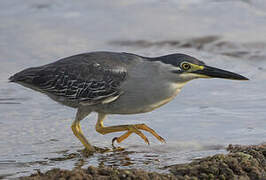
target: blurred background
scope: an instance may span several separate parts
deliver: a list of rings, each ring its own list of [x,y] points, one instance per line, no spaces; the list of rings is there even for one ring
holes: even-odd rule
[[[167,171],[166,166],[190,161],[193,159],[219,153],[226,153],[225,148],[228,144],[258,144],[266,141],[266,38],[266,0],[153,0],[109,1],[99,0],[95,1],[45,0],[0,0],[0,166],[0,177],[16,177],[30,174],[38,169],[42,171],[57,167],[69,169],[79,166],[85,167],[89,165],[110,165],[122,168],[126,167],[141,168],[146,170]],[[198,58],[210,65],[236,72],[248,77],[251,81],[245,82],[222,80],[197,80],[190,82],[172,102],[150,113],[126,116],[118,115],[109,116],[105,121],[105,125],[114,125],[132,123],[145,123],[157,131],[168,143],[161,144],[147,133],[152,145],[148,146],[137,136],[133,135],[120,145],[127,149],[122,152],[99,154],[89,157],[85,157],[79,152],[84,148],[81,144],[73,135],[70,127],[75,115],[76,110],[60,105],[41,94],[15,84],[8,83],[8,77],[25,68],[46,64],[67,56],[92,51],[111,51],[136,53],[145,56],[156,56],[174,53],[185,53]],[[92,144],[102,147],[111,147],[111,139],[121,133],[108,134],[104,136],[95,132],[96,114],[93,114],[81,122],[84,133]]]

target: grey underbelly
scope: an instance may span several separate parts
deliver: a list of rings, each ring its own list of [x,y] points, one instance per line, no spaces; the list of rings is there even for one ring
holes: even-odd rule
[[[149,112],[157,108],[162,104],[164,104],[163,100],[154,102],[151,102],[144,99],[138,101],[134,100],[128,100],[130,99],[125,100],[122,96],[120,100],[118,97],[118,99],[110,103],[106,104],[102,104],[102,103],[91,105],[87,105],[88,110],[91,111],[108,114],[135,114]],[[50,98],[61,104],[69,107],[76,108],[79,106],[79,103],[75,101],[69,101],[62,97],[56,97],[47,95],[50,97]]]
[[[131,104],[123,105],[118,102],[113,102],[109,104],[104,104],[98,105],[98,107],[94,109],[96,110],[94,111],[107,114],[135,114],[148,112],[153,110],[155,108],[152,108],[151,104],[146,104],[145,102],[141,102],[138,104]]]
[[[100,104],[88,105],[87,107],[89,111],[93,111],[108,114],[135,114],[149,112],[165,104],[174,98],[174,94],[173,97],[163,98],[151,98],[153,97],[145,98],[139,98],[139,99],[133,96],[131,97],[125,97],[122,95],[121,97],[114,101],[106,104],[98,103]],[[70,100],[63,98],[65,97],[56,97],[52,95],[47,94],[50,98],[56,101],[61,104],[69,107],[76,108],[79,106],[79,103],[75,101],[68,101]]]
[[[141,95],[132,93],[133,94],[129,94],[123,95],[116,100],[110,103],[106,104],[100,104],[94,107],[94,111],[103,113],[108,114],[133,114],[149,112],[153,110],[162,106],[170,101],[178,94],[179,90],[176,90],[172,92],[167,94],[168,93],[162,94],[158,93],[158,94],[154,93],[144,94]]]
[[[122,95],[114,101],[110,103],[105,104],[101,104],[95,107],[95,111],[104,113],[109,114],[132,114],[143,113],[151,111],[167,103],[173,99],[180,91],[184,84],[177,84],[173,82],[168,81],[167,79],[163,79],[162,77],[155,74],[156,71],[149,75],[145,74],[138,73],[135,71],[131,73],[131,77],[127,79],[126,83],[123,83],[121,87]]]

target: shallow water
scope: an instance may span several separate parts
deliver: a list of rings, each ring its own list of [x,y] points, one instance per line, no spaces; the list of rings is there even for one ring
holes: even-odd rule
[[[129,2],[121,1],[112,2],[98,1],[87,3],[81,0],[73,2],[61,0],[54,2],[48,0],[34,1],[8,0],[0,2],[0,139],[0,177],[16,177],[29,174],[38,169],[42,171],[57,167],[69,169],[80,166],[85,167],[89,165],[110,165],[124,168],[129,167],[140,168],[148,170],[167,171],[165,167],[173,164],[187,162],[193,159],[219,153],[226,153],[225,148],[228,144],[258,144],[266,141],[266,40],[266,15],[265,11],[266,5],[264,0],[247,1],[221,1],[201,0],[185,1],[133,0]],[[208,80],[195,80],[187,84],[176,98],[168,104],[150,113],[135,115],[117,115],[109,116],[106,120],[106,125],[112,125],[132,123],[145,123],[157,131],[168,142],[162,145],[147,133],[151,145],[147,146],[138,136],[133,135],[121,144],[127,150],[120,152],[112,152],[86,157],[79,151],[83,149],[80,143],[72,134],[70,126],[75,116],[75,110],[58,104],[52,101],[46,96],[7,81],[9,76],[24,68],[48,63],[62,57],[95,50],[126,51],[148,56],[155,56],[178,52],[186,53],[199,58],[210,65],[234,71],[250,78],[250,81],[242,82],[216,79]],[[112,138],[121,134],[99,135],[94,129],[96,121],[96,113],[82,121],[82,129],[92,144],[101,147],[110,147]]]

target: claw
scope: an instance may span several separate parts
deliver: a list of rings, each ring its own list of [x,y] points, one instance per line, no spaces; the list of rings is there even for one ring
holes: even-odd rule
[[[126,149],[124,148],[123,148],[119,146],[116,147],[114,144],[115,140],[116,142],[118,138],[116,137],[115,137],[112,139],[112,143],[113,151],[123,151]]]
[[[162,143],[166,143],[165,139],[160,136],[159,135],[158,140],[161,141]]]
[[[115,150],[116,146],[115,148],[114,143],[117,139],[117,137],[114,137],[112,140],[112,146]]]

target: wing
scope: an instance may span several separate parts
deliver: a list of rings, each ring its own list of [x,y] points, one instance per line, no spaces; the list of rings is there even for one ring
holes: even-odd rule
[[[88,61],[80,60],[76,58],[75,60],[60,61],[47,65],[35,68],[30,68],[18,73],[9,79],[14,82],[21,81],[25,84],[29,85],[36,89],[37,88],[42,92],[65,98],[69,101],[78,101],[78,103],[90,105],[100,103],[107,103],[111,102],[119,97],[123,93],[120,88],[121,83],[126,79],[127,73],[126,68],[121,65],[117,65],[109,64],[93,61]]]

